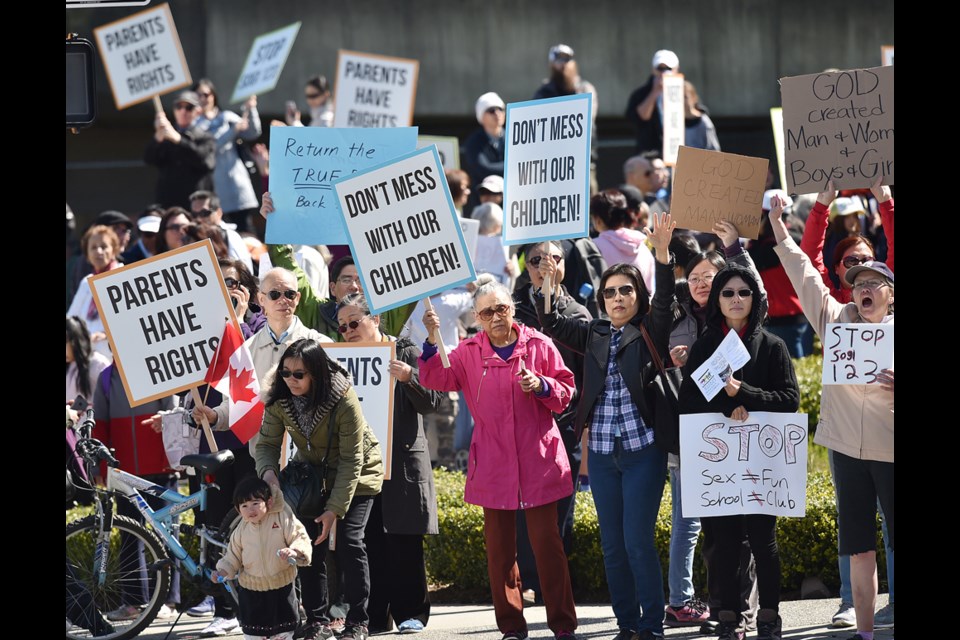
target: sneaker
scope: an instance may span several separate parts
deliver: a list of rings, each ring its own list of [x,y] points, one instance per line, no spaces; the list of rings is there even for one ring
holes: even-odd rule
[[[757,629],[757,640],[782,640],[782,619],[773,609],[762,609],[758,612]]]
[[[213,615],[215,607],[213,596],[206,596],[199,604],[187,610],[187,615],[191,617],[204,617]]]
[[[352,625],[347,627],[340,636],[341,640],[368,640],[369,634],[367,627],[363,625]]]
[[[627,629],[620,629],[617,635],[612,640],[638,640],[639,637],[637,633],[631,630]]]
[[[703,622],[700,627],[699,632],[702,635],[712,635],[716,634],[718,628],[719,622],[713,618],[709,618]]]
[[[503,634],[501,640],[528,640],[528,633],[525,631],[511,631]]]
[[[874,629],[888,629],[894,627],[894,603],[889,603],[875,613],[874,620]]]
[[[135,620],[140,614],[140,608],[132,605],[121,605],[116,609],[109,611],[106,615],[107,620],[113,622]]]
[[[412,618],[401,622],[398,626],[399,633],[404,634],[418,633],[424,631],[424,624],[418,619]]]
[[[178,616],[178,613],[174,605],[163,604],[158,610],[156,617],[156,619],[162,620],[174,618]]]
[[[853,603],[841,602],[839,608],[832,618],[831,624],[828,626],[835,628],[839,628],[854,627],[856,624],[856,615]]]
[[[345,620],[344,618],[333,618],[326,626],[339,638],[346,628]]]
[[[664,624],[671,627],[692,626],[700,625],[709,619],[710,611],[708,605],[695,598],[688,601],[678,608],[668,604],[665,609],[665,617]]]
[[[302,638],[302,640],[330,640],[336,638],[336,635],[329,625],[315,622],[306,625],[295,637]]]
[[[741,624],[739,617],[735,612],[723,610],[718,613],[719,622],[717,628],[718,640],[745,640],[746,633]]]
[[[240,628],[239,621],[235,618],[214,617],[210,624],[201,631],[200,637],[213,637],[224,636],[237,630]]]

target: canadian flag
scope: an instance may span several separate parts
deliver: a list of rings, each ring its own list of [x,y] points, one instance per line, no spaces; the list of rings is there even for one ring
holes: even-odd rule
[[[226,322],[223,335],[204,380],[229,399],[229,427],[243,443],[247,443],[260,429],[264,411],[264,406],[260,398],[260,388],[250,353],[244,343],[244,339],[234,323]]]

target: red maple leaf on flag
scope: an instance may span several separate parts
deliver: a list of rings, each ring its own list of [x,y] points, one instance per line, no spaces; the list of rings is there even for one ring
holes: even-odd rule
[[[249,369],[234,370],[231,366],[230,389],[230,397],[233,402],[253,402],[258,394],[251,388],[254,378],[253,371]]]

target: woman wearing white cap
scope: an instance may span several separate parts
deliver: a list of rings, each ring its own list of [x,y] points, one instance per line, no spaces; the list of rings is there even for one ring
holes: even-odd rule
[[[489,175],[504,176],[505,132],[505,103],[496,92],[487,92],[478,98],[475,105],[476,119],[482,127],[468,138],[465,145],[465,168],[471,179],[471,184],[478,185]],[[478,194],[472,193],[463,211],[470,211],[479,203]]]
[[[637,153],[652,151],[661,152],[663,147],[662,106],[662,74],[669,72],[677,72],[679,68],[679,57],[672,51],[664,49],[656,51],[652,60],[652,72],[646,83],[634,91],[629,98],[625,116],[637,127],[637,138],[636,149]]]

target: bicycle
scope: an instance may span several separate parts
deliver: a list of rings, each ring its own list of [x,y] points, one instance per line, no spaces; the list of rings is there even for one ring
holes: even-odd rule
[[[82,413],[76,450],[84,462],[88,478],[92,478],[101,461],[107,464],[106,487],[89,486],[94,493],[94,513],[66,524],[66,577],[67,639],[100,638],[107,640],[125,640],[135,637],[154,620],[168,593],[174,560],[178,560],[181,573],[194,579],[204,593],[211,594],[224,589],[236,600],[236,588],[228,583],[219,586],[210,580],[212,566],[226,548],[230,533],[240,519],[233,509],[216,530],[203,526],[179,525],[177,516],[195,507],[205,511],[207,491],[220,488],[214,483],[215,472],[233,462],[233,453],[226,449],[217,453],[187,455],[180,461],[183,466],[194,467],[202,476],[200,490],[187,497],[119,469],[119,463],[106,446],[91,436],[95,416],[91,408],[78,407]],[[149,527],[133,519],[114,513],[113,498],[129,500],[143,516]],[[135,618],[122,621],[108,621],[104,615],[123,605],[134,605],[140,609]],[[199,537],[199,554],[195,560],[180,542],[180,534]],[[140,492],[161,498],[168,504],[159,510],[152,510]]]

